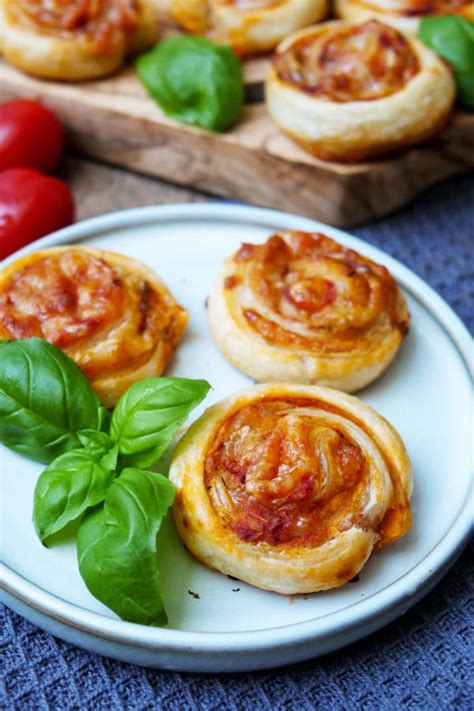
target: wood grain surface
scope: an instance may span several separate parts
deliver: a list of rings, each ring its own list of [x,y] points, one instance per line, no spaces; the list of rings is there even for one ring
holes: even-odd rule
[[[422,190],[451,175],[463,172],[474,166],[474,114],[457,113],[448,127],[439,137],[387,159],[367,163],[348,165],[320,161],[305,152],[282,134],[267,114],[263,103],[247,104],[241,121],[233,130],[223,134],[216,134],[177,123],[167,118],[148,96],[130,66],[115,76],[99,81],[70,84],[38,80],[25,75],[0,61],[0,101],[17,96],[35,97],[56,111],[68,128],[72,145],[78,153],[135,171],[215,194],[313,217],[335,225],[349,225],[370,221],[393,211],[410,201]],[[265,62],[259,61],[246,65],[247,83],[256,85],[265,72]]]
[[[199,202],[204,202],[214,199],[210,195],[194,190],[171,184],[160,179],[143,175],[113,166],[102,164],[93,159],[68,155],[63,158],[57,175],[65,180],[73,192],[76,205],[76,221],[123,209],[153,205]]]

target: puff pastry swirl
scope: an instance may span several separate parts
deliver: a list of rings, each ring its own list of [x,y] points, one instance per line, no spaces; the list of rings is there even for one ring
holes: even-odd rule
[[[29,254],[8,265],[0,273],[0,338],[16,339],[36,336],[43,338],[59,347],[80,366],[106,406],[112,407],[127,388],[142,378],[160,376],[171,357],[187,324],[188,316],[156,274],[146,266],[126,256],[92,248],[58,247]]]
[[[177,23],[189,32],[209,35],[212,39],[229,45],[240,55],[251,55],[269,51],[275,47],[281,39],[291,32],[323,19],[328,14],[328,0],[169,0],[169,7],[172,15]]]
[[[411,467],[403,442],[390,424],[370,407],[356,398],[330,389],[306,385],[272,384],[257,386],[233,396],[208,409],[179,442],[173,455],[170,476],[177,489],[174,511],[177,528],[188,550],[205,565],[264,589],[286,594],[307,593],[338,587],[357,575],[373,551],[379,549],[403,536],[411,526],[409,499],[412,487]]]
[[[354,22],[359,22],[374,18],[391,25],[404,32],[416,34],[421,18],[433,15],[460,15],[474,21],[474,3],[470,0],[335,0],[335,10],[338,17]]]
[[[145,48],[154,42],[157,36],[157,10],[151,0],[0,0],[1,51],[9,62],[26,72],[44,78],[71,81],[92,79],[112,73],[120,67],[127,55]]]
[[[409,315],[405,299],[388,270],[322,234],[288,231],[273,235],[262,245],[245,244],[225,262],[216,290],[209,300],[208,314],[211,331],[219,348],[230,362],[249,376],[260,381],[286,381],[327,385],[350,392],[360,389],[376,378],[388,367],[408,329]]]
[[[452,111],[455,95],[453,78],[447,66],[433,51],[414,38],[402,35],[398,30],[374,20],[359,24],[336,21],[305,29],[285,39],[279,46],[266,82],[266,102],[270,114],[283,131],[319,158],[344,162],[358,161],[378,156],[423,140],[440,131],[445,125]]]

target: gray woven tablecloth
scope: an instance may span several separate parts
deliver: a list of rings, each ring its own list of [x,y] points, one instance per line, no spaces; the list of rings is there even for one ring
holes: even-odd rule
[[[53,709],[63,711],[72,709],[163,709],[170,711],[213,709],[257,710],[354,709],[474,709],[474,690],[472,668],[473,648],[474,584],[473,545],[462,556],[438,587],[405,616],[367,639],[330,655],[291,667],[265,672],[230,675],[191,675],[147,670],[92,655],[48,635],[8,610],[2,610],[2,686],[0,692],[0,709]],[[466,176],[434,188],[405,210],[376,224],[355,229],[354,233],[398,258],[423,278],[441,294],[470,328],[474,332],[474,179]]]

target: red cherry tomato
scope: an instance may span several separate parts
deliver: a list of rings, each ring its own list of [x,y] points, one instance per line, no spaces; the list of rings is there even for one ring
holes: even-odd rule
[[[62,153],[64,142],[64,130],[62,125],[54,114],[48,109],[35,101],[27,100],[16,100],[0,105],[0,171],[16,167],[33,167],[45,172],[53,172],[59,161]]]
[[[36,170],[28,168],[16,168],[0,172],[0,260],[32,241],[70,224],[74,216],[74,202],[70,190],[62,180],[44,175]]]

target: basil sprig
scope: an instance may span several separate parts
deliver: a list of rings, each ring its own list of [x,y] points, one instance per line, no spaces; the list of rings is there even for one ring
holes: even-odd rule
[[[35,488],[33,518],[38,537],[44,542],[74,521],[79,521],[77,545],[80,572],[91,593],[126,621],[163,626],[167,620],[162,600],[157,562],[156,535],[174,496],[174,487],[163,475],[142,469],[153,464],[168,448],[176,431],[192,410],[205,398],[210,386],[206,381],[175,378],[153,378],[136,383],[120,398],[111,419],[80,369],[56,347],[38,338],[0,342],[0,441],[18,453],[49,464],[39,477]]]
[[[420,24],[418,33],[421,40],[449,63],[454,71],[454,78],[456,83],[458,103],[468,108],[474,109],[474,23],[463,17],[455,15],[447,15],[443,16],[435,16],[423,18]]]
[[[136,64],[139,77],[152,97],[160,106],[167,115],[181,122],[216,131],[224,131],[232,127],[238,120],[242,111],[244,92],[242,65],[230,47],[212,42],[206,38],[186,35],[180,35],[165,39],[150,50],[139,57]]]

